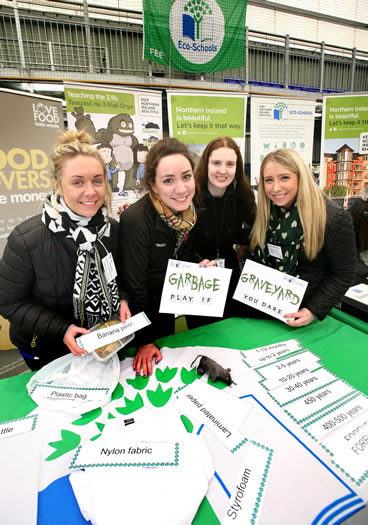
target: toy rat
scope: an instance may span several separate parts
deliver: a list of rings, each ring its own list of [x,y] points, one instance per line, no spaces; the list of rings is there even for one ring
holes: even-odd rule
[[[231,369],[229,368],[225,369],[215,361],[207,356],[203,355],[198,355],[191,364],[191,368],[196,360],[201,357],[200,361],[197,367],[197,374],[202,375],[207,372],[212,382],[215,382],[216,380],[220,380],[224,381],[227,385],[231,385],[233,382],[230,373]]]

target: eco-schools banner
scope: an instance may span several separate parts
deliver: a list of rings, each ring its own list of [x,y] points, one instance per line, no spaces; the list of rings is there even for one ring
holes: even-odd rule
[[[202,73],[216,71],[244,66],[245,24],[245,17],[247,0],[176,0],[172,1],[164,0],[143,0],[144,24],[144,58],[151,60],[178,70]]]
[[[60,132],[64,128],[63,121],[62,101],[8,90],[0,90],[0,107],[1,123],[0,134],[0,257],[1,257],[9,235],[15,226],[29,217],[41,212],[43,198],[51,190],[50,167],[49,158]]]
[[[321,165],[322,185],[330,197],[343,197],[353,196],[360,197],[364,188],[368,183],[368,93],[327,96],[323,98],[323,111],[321,153]]]
[[[178,92],[171,91],[167,93],[168,101],[169,122],[170,136],[175,137],[187,144],[193,155],[195,164],[198,164],[201,155],[206,145],[215,138],[225,136],[231,136],[238,145],[243,156],[244,155],[245,141],[245,131],[247,96],[234,94],[209,95],[205,94]]]
[[[312,162],[315,109],[315,101],[308,99],[296,99],[272,97],[261,97],[253,96],[251,100],[251,178],[252,184],[258,184],[260,167],[262,161],[268,153],[280,148],[288,148],[293,149],[299,153],[311,168]]]
[[[145,90],[122,90],[118,88],[102,89],[98,86],[82,86],[75,84],[67,84],[64,90],[68,123],[70,129],[84,129],[90,136],[105,161],[107,172],[113,195],[113,212],[115,216],[118,205],[126,201],[133,202],[142,195],[141,182],[144,175],[144,161],[150,147],[162,137],[162,100],[161,93]]]

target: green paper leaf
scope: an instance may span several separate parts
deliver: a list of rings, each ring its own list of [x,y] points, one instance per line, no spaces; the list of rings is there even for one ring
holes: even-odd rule
[[[105,426],[105,424],[97,422],[96,423],[97,428],[101,431],[99,432],[102,432]]]
[[[115,389],[112,394],[111,401],[119,399],[124,396],[124,389],[120,383],[118,383]]]
[[[196,368],[192,368],[191,370],[187,370],[184,366],[181,370],[181,381],[185,384],[189,384],[193,383],[196,379],[202,377],[196,372]]]
[[[207,383],[212,386],[220,390],[225,389],[228,385],[224,382],[220,380],[216,380],[215,382],[212,382],[210,378],[208,376],[208,380]]]
[[[73,425],[77,425],[82,426],[87,424],[96,419],[100,416],[102,412],[102,407],[101,409],[100,407],[85,413],[83,414],[82,414],[80,418],[72,422]]]
[[[192,423],[187,416],[183,415],[180,416],[180,417],[188,433],[192,433],[194,427]]]
[[[161,384],[159,384],[156,390],[156,391],[151,390],[147,390],[147,396],[152,405],[156,407],[161,407],[165,405],[169,400],[171,396],[173,389],[171,388],[165,391],[162,388]]]
[[[46,458],[46,461],[51,461],[58,458],[63,455],[78,447],[80,443],[81,439],[80,435],[77,434],[71,431],[65,430],[61,430],[61,440],[53,442],[47,443],[56,450],[51,455]]]
[[[168,383],[176,374],[178,369],[176,368],[170,368],[167,366],[164,371],[158,368],[156,370],[156,379],[161,382],[166,383]]]
[[[142,390],[146,388],[147,385],[150,378],[148,375],[145,379],[142,375],[138,375],[140,376],[137,376],[133,379],[126,379],[127,383],[133,387],[138,390]]]
[[[143,407],[144,403],[142,398],[140,394],[138,392],[133,402],[132,400],[131,400],[126,397],[124,397],[124,398],[126,405],[125,407],[116,407],[116,411],[122,415],[126,415],[131,413]]]

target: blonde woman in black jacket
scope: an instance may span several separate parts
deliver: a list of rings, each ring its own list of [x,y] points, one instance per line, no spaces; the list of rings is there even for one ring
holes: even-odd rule
[[[279,149],[267,155],[261,165],[256,219],[251,235],[251,249],[254,253],[253,257],[255,261],[291,275],[299,277],[309,283],[299,311],[285,315],[290,326],[298,327],[310,324],[316,316],[321,321],[353,283],[357,269],[357,260],[353,227],[350,215],[323,194],[316,183],[304,161],[298,153],[289,149]]]
[[[10,338],[17,347],[31,370],[37,370],[52,360],[69,352],[77,356],[85,353],[76,342],[76,337],[88,333],[88,328],[109,318],[120,311],[120,319],[125,322],[130,314],[125,294],[118,289],[114,275],[107,271],[107,266],[112,267],[117,245],[117,223],[108,216],[111,200],[111,192],[106,172],[105,163],[85,132],[68,131],[61,136],[52,155],[52,176],[55,188],[44,202],[42,215],[35,216],[18,225],[10,235],[0,264],[0,314],[10,320]]]

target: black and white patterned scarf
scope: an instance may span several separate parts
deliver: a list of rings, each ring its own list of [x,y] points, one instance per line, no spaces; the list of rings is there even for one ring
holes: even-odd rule
[[[78,246],[78,256],[75,274],[73,297],[74,315],[76,319],[80,320],[82,326],[89,328],[98,323],[106,321],[119,310],[119,297],[117,284],[115,279],[108,282],[105,273],[102,260],[109,253],[102,241],[102,237],[109,237],[111,227],[105,207],[101,208],[94,217],[83,217],[74,213],[66,204],[62,197],[51,194],[46,198],[43,208],[42,221],[54,234],[63,235],[74,240]]]

